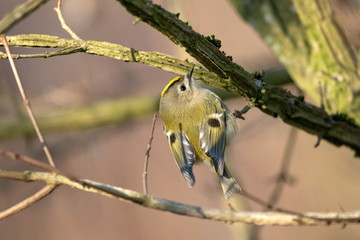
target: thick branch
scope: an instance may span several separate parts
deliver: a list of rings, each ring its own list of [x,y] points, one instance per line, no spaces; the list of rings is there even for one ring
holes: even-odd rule
[[[285,122],[311,133],[320,136],[324,139],[336,145],[345,145],[359,152],[360,146],[360,129],[352,124],[340,118],[334,118],[319,108],[315,107],[310,104],[303,102],[301,98],[292,95],[284,89],[274,87],[262,82],[253,79],[240,81],[235,76],[231,75],[232,79],[225,80],[197,65],[194,72],[195,78],[201,80],[212,87],[226,89],[235,94],[241,95],[241,90],[247,87],[239,84],[245,81],[254,82],[258,92],[252,92],[253,96],[248,99],[263,111],[274,116],[279,115]],[[62,39],[54,36],[29,34],[29,35],[7,36],[9,45],[27,47],[58,48],[63,48],[66,54],[70,54],[76,52],[85,52],[91,54],[100,55],[122,60],[142,63],[181,75],[186,74],[188,70],[193,64],[167,55],[154,52],[148,52],[138,51],[115,44],[106,42],[75,40],[73,39]],[[221,67],[223,67],[223,61],[230,61],[223,55],[224,59],[219,60],[213,59],[219,62]],[[265,74],[270,79],[276,78],[276,73]],[[41,57],[56,56],[56,54],[46,53]],[[204,55],[212,59],[212,53],[209,52]],[[232,63],[232,68],[237,69],[237,65]],[[177,24],[182,24],[189,28],[186,24],[181,22]],[[219,51],[216,48],[212,51]],[[183,33],[188,35],[192,33]],[[172,16],[177,19],[176,15]],[[211,44],[208,42],[203,44],[207,44]],[[243,76],[250,75],[248,73]]]
[[[332,9],[331,1],[327,0],[269,0],[253,1],[229,0],[242,17],[254,28],[273,51],[294,79],[297,85],[313,99],[324,106],[328,113],[339,113],[346,114],[360,124],[360,98],[358,93],[360,89],[359,54],[347,39],[346,34]],[[324,93],[320,99],[320,92]],[[318,89],[321,82],[322,88]]]
[[[171,56],[155,52],[149,52],[139,51],[114,44],[106,42],[88,41],[69,39],[64,39],[52,36],[32,34],[28,35],[6,36],[12,46],[30,47],[53,48],[62,48],[56,51],[33,54],[12,54],[13,59],[26,58],[43,58],[59,56],[82,52],[109,57],[126,61],[130,61],[137,62],[160,68],[183,76],[193,64],[189,62],[180,60]],[[120,99],[93,104],[76,108],[61,110],[55,113],[51,113],[47,116],[38,116],[39,123],[45,132],[54,132],[76,130],[91,128],[112,124],[119,124],[125,121],[152,113],[157,111],[158,103],[158,96],[152,97],[140,97],[129,99]],[[32,127],[26,119],[19,119],[16,121],[0,121],[0,141],[24,135],[31,136],[34,134]],[[277,71],[269,71],[265,76],[265,81],[276,85],[286,83],[291,81],[288,74],[283,70]],[[196,78],[208,82],[217,82],[221,81],[219,77],[195,64],[197,70],[194,74]],[[7,59],[7,55],[0,52],[0,59]]]
[[[158,210],[170,212],[176,214],[205,219],[227,222],[241,222],[259,225],[281,225],[285,226],[296,225],[304,225],[313,226],[318,225],[342,224],[360,223],[360,211],[338,212],[329,212],[325,213],[317,212],[310,212],[300,215],[275,212],[256,212],[240,211],[224,210],[188,205],[147,195],[134,191],[108,185],[101,183],[88,180],[71,180],[63,176],[52,173],[42,172],[32,172],[28,171],[22,172],[16,172],[0,170],[0,178],[4,178],[28,182],[37,181],[42,181],[54,185],[66,185],[81,190],[103,195],[107,197],[114,198],[123,201],[137,204],[141,206]]]
[[[217,82],[221,82],[221,78],[198,65],[185,60],[185,61],[179,59],[168,55],[157,52],[153,52],[139,51],[132,48],[128,48],[121,45],[107,42],[93,41],[86,41],[78,39],[65,39],[54,36],[34,34],[25,35],[7,36],[7,38],[9,45],[19,47],[46,48],[62,48],[56,51],[34,54],[13,54],[13,59],[28,58],[45,58],[66,55],[81,52],[83,52],[100,56],[104,56],[128,62],[135,62],[162,69],[166,71],[180,75],[185,75],[188,71],[188,69],[195,65],[196,70],[194,73],[195,78],[215,87],[220,88],[222,87],[216,85]],[[290,77],[285,70],[278,70],[276,71],[267,71],[265,77],[265,82],[275,85],[280,85],[292,82]],[[6,54],[0,51],[0,59],[7,59]],[[2,44],[0,41],[0,47]]]
[[[333,118],[320,108],[315,107],[310,104],[304,102],[287,91],[255,80],[250,73],[246,72],[243,68],[233,62],[203,36],[196,32],[188,25],[179,19],[177,15],[169,12],[157,5],[151,3],[145,0],[118,0],[129,12],[138,17],[165,35],[175,43],[184,46],[186,51],[201,63],[208,69],[224,79],[220,83],[214,84],[238,95],[244,96],[256,106],[264,112],[273,116],[280,116],[284,122],[306,131],[309,133],[317,135],[336,145],[346,145],[354,149],[360,156],[360,128],[350,122]]]
[[[129,62],[139,62],[154,67],[160,68],[166,71],[175,73],[181,75],[185,75],[187,72],[194,64],[187,61],[183,61],[168,55],[155,52],[138,51],[134,49],[125,47],[120,45],[107,42],[93,41],[86,41],[78,39],[63,39],[55,36],[32,34],[27,35],[7,36],[7,38],[9,45],[20,47],[57,48],[62,48],[61,50],[54,52],[50,52],[41,54],[21,55],[14,55],[13,58],[28,58],[41,57],[45,58],[70,54],[78,52],[85,52],[85,53],[108,57]],[[195,77],[206,82],[216,82],[220,80],[220,78],[214,74],[199,66],[198,66]],[[3,60],[7,58],[3,52],[0,56]]]

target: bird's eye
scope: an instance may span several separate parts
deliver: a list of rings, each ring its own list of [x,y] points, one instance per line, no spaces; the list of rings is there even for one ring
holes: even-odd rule
[[[186,86],[182,85],[180,88],[181,91],[185,91],[186,90]]]

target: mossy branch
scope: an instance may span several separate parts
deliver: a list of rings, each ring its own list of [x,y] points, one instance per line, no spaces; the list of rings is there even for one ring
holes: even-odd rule
[[[215,46],[209,42],[206,38],[192,30],[190,26],[180,20],[177,15],[173,14],[158,6],[143,0],[135,0],[133,1],[120,1],[129,11],[157,29],[176,43],[184,46],[189,53],[211,71],[210,73],[200,67],[196,68],[194,76],[213,87],[225,89],[237,95],[244,96],[262,111],[273,116],[280,116],[284,122],[316,135],[336,145],[345,145],[355,150],[356,154],[360,154],[360,128],[344,116],[333,116],[328,114],[321,109],[303,102],[301,98],[294,96],[282,88],[275,87],[254,79],[252,75],[236,64]],[[77,51],[106,56],[127,61],[140,62],[179,74],[184,74],[192,64],[185,61],[180,61],[168,56],[138,51],[118,45],[105,42],[61,39],[57,37],[42,35],[22,35],[8,38],[9,44],[19,46],[64,48],[54,53],[50,53],[46,56],[55,56],[59,54],[69,54]]]
[[[105,42],[87,41],[72,39],[65,39],[54,36],[32,34],[27,35],[8,36],[7,38],[11,46],[22,47],[45,48],[60,48],[59,50],[34,54],[12,54],[13,59],[30,58],[45,58],[66,55],[81,52],[114,58],[119,60],[136,62],[163,69],[183,76],[193,64],[168,55],[155,52],[151,52],[139,51],[116,44]],[[157,111],[159,95],[151,97],[140,97],[125,99],[119,99],[68,109],[58,111],[45,116],[38,116],[39,123],[44,132],[59,132],[85,129],[103,126],[111,124],[119,124],[129,120],[143,116]],[[27,119],[19,119],[15,121],[8,121],[4,120],[0,121],[0,141],[22,136],[32,137],[34,132],[30,123]],[[265,81],[276,85],[286,83],[292,80],[284,70],[268,71],[265,77]],[[195,77],[205,82],[216,82],[221,80],[217,75],[197,65]],[[0,52],[0,59],[7,59],[7,55]]]
[[[63,110],[44,116],[36,117],[42,130],[47,133],[56,132],[60,132],[93,128],[114,124],[118,124],[150,114],[157,111],[159,98],[157,97],[138,97],[134,98],[107,101],[96,103],[86,106]],[[35,133],[30,121],[26,118],[23,118],[16,121],[0,121],[0,141],[22,136],[30,137],[34,135]]]
[[[87,41],[79,39],[66,39],[55,36],[35,34],[28,34],[24,35],[6,36],[10,46],[18,47],[39,48],[60,48],[59,50],[48,52],[33,54],[14,54],[11,56],[15,59],[30,58],[46,58],[67,55],[82,52],[95,55],[107,57],[128,62],[135,62],[145,64],[152,67],[156,67],[178,75],[185,75],[192,66],[196,65],[196,70],[194,73],[195,78],[204,82],[210,85],[222,81],[220,77],[197,64],[192,63],[186,60],[184,61],[169,55],[164,54],[157,52],[140,51],[135,49],[126,47],[121,45],[102,41]],[[290,77],[285,70],[273,70],[266,73],[265,80],[268,84],[279,85],[292,82]],[[0,51],[0,59],[7,59],[6,54]],[[2,44],[0,41],[0,47]]]
[[[222,88],[238,95],[244,96],[262,111],[273,116],[277,116],[281,117],[283,121],[291,125],[304,130],[309,133],[317,135],[330,142],[336,145],[345,145],[350,147],[355,151],[357,155],[360,155],[360,128],[351,121],[343,118],[334,118],[322,109],[305,102],[283,89],[278,87],[274,87],[253,78],[252,74],[246,71],[240,66],[232,62],[230,58],[228,57],[202,35],[194,31],[190,26],[179,19],[177,15],[169,12],[160,6],[151,3],[145,0],[118,0],[129,12],[138,17],[162,33],[175,43],[185,47],[186,51],[212,72],[216,73],[220,77],[224,79],[218,83],[211,82],[210,85]]]
[[[299,87],[309,96],[324,107],[328,113],[346,115],[360,125],[360,82],[359,53],[347,38],[346,33],[332,8],[332,1],[326,0],[273,0],[251,1],[229,0],[244,20],[248,22],[259,34],[277,56],[279,60],[285,67]]]
[[[44,48],[62,48],[56,51],[37,54],[30,54],[26,55],[16,54],[12,55],[14,59],[23,58],[43,58],[66,55],[79,52],[83,52],[100,56],[104,56],[128,62],[136,62],[148,65],[154,67],[160,68],[166,71],[181,75],[185,75],[190,67],[192,67],[194,64],[187,61],[184,61],[168,55],[155,52],[138,51],[132,48],[128,48],[121,45],[112,43],[92,40],[86,41],[78,39],[65,39],[54,36],[34,34],[28,34],[28,35],[6,36],[10,46],[21,47]],[[208,82],[215,82],[220,80],[219,77],[198,65],[196,74],[196,78]],[[7,59],[6,53],[0,53],[0,59]]]

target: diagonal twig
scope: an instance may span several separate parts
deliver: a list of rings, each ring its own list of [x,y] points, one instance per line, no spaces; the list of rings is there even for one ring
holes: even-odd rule
[[[21,96],[25,107],[31,121],[33,125],[39,140],[42,145],[44,152],[51,167],[55,167],[55,164],[42,134],[38,125],[31,107],[30,102],[27,97],[15,65],[13,60],[11,54],[5,35],[1,35],[1,39],[4,45],[4,47],[8,56],[11,67]],[[12,215],[28,207],[37,202],[46,196],[50,193],[55,189],[56,185],[48,184],[34,194],[27,198],[21,201],[9,208],[1,212],[0,213],[0,219],[2,219]]]
[[[298,132],[296,128],[291,128],[290,131],[285,151],[283,156],[280,170],[277,176],[276,177],[276,184],[268,201],[269,205],[275,205],[278,201],[281,195],[283,190],[284,184],[292,182],[292,178],[289,173],[289,168],[291,161],[292,154],[293,154]]]
[[[26,208],[39,201],[45,197],[49,194],[55,189],[57,185],[54,185],[48,184],[42,188],[34,194],[18,203],[10,207],[5,210],[0,212],[0,220],[15,214],[20,211]]]
[[[47,158],[50,165],[54,167],[55,167],[55,164],[48,147],[44,138],[41,132],[38,124],[36,120],[33,112],[31,107],[29,99],[28,99],[24,89],[18,73],[14,62],[11,56],[10,48],[9,48],[6,37],[5,35],[1,35],[1,39],[4,45],[4,47],[8,56],[9,62],[11,66],[14,75],[22,100],[30,119],[35,130],[38,138],[40,142],[42,145],[43,150]]]
[[[267,207],[265,204],[265,210],[270,209],[277,204],[284,189],[285,184],[292,182],[292,178],[289,173],[289,168],[291,161],[292,154],[293,154],[298,132],[296,128],[291,128],[290,131],[284,154],[282,158],[281,166],[279,171],[275,177],[276,181],[275,186],[267,202]],[[258,226],[251,229],[250,235],[250,239],[253,240],[258,239],[260,231],[262,230],[262,227]]]
[[[70,178],[71,177],[62,172],[58,169],[50,165],[43,162],[41,162],[27,156],[15,153],[15,152],[3,150],[4,149],[0,149],[0,155],[8,158],[14,160],[18,160],[26,163],[44,170],[55,173],[60,174],[66,176]]]
[[[72,30],[66,23],[62,15],[61,8],[62,0],[58,0],[57,5],[54,9],[56,12],[58,16],[60,22],[63,29],[71,35],[71,37],[75,39],[80,40],[80,36],[79,38],[76,33],[72,31]]]
[[[157,118],[157,113],[154,113],[153,117],[152,126],[151,132],[148,145],[147,144],[147,149],[145,154],[145,158],[143,174],[143,186],[144,194],[148,194],[148,183],[147,185],[148,166],[150,154],[152,143],[154,132],[156,122]]]

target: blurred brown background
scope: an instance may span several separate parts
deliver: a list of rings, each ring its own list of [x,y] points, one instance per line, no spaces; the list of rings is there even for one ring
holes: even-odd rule
[[[199,239],[238,239],[240,235],[233,230],[239,225],[197,219],[156,211],[62,186],[42,201],[23,211],[0,222],[0,239],[18,239]],[[24,59],[15,61],[36,115],[43,114],[65,108],[109,99],[136,96],[150,96],[159,94],[164,86],[174,75],[143,65],[79,53],[46,59]],[[78,176],[142,192],[142,176],[144,157],[151,127],[152,115],[121,125],[68,133],[45,135],[59,169]],[[338,148],[323,141],[315,150],[316,137],[299,131],[289,173],[296,179],[294,186],[286,186],[278,205],[296,211],[336,211],[358,209],[360,196],[359,183],[360,161],[353,157],[353,152],[345,148]],[[239,131],[230,148],[229,155],[234,174],[245,189],[263,199],[268,198],[274,186],[273,178],[278,171],[291,128],[280,120],[265,115],[256,109],[252,109],[239,124]],[[68,1],[63,2],[63,13],[68,25],[83,39],[105,41],[119,44],[139,50],[163,52],[183,59],[188,58],[182,49],[142,22],[132,26],[134,19],[117,1],[78,0]],[[237,16],[226,0],[172,1],[156,1],[172,12],[181,12],[180,18],[190,23],[196,31],[204,35],[213,35],[222,40],[222,50],[233,56],[235,61],[249,71],[280,67],[275,57],[252,30]],[[216,176],[203,166],[195,168],[197,183],[193,189],[188,188],[172,158],[159,120],[156,126],[149,167],[149,190],[152,195],[188,204],[219,208],[226,208]],[[259,233],[259,239],[360,239],[359,225],[342,227],[338,226],[320,227],[263,227]],[[7,35],[34,33],[53,35],[70,38],[60,25],[53,8],[57,1],[50,1],[9,31]],[[0,63],[0,118],[15,118],[14,97],[17,105],[21,103],[8,62],[3,59]],[[23,199],[40,188],[41,184],[9,181],[0,179],[0,210],[4,209]],[[39,159],[46,160],[36,140],[16,139],[0,143],[0,147]],[[12,170],[34,169],[22,164],[1,157],[0,162],[1,168]],[[1,17],[23,0],[2,1],[0,11]],[[233,109],[241,109],[246,103],[241,99],[234,99],[226,103]],[[17,49],[12,48],[13,53],[44,52],[49,50]],[[261,206],[246,201],[248,210],[262,210]]]

